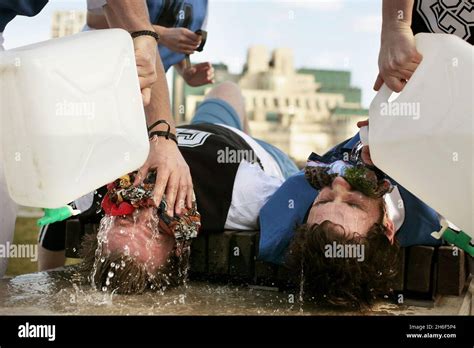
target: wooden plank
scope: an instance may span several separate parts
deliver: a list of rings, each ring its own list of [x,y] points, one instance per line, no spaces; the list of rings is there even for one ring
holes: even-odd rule
[[[400,251],[398,257],[399,266],[398,267],[397,274],[393,282],[393,287],[394,291],[399,292],[403,291],[404,290],[405,282],[405,277],[406,255],[406,248],[400,248]]]
[[[407,267],[406,290],[429,294],[432,290],[432,277],[433,273],[432,270],[434,259],[434,254],[435,250],[434,247],[424,246],[414,246],[409,248],[408,252]]]
[[[83,224],[84,233],[87,234],[92,234],[96,232],[95,228],[94,230],[94,225],[90,223],[85,223],[87,224]]]
[[[471,315],[474,313],[473,311],[473,307],[474,295],[473,297],[474,289],[474,279],[473,277],[469,277],[466,282],[467,284],[464,289],[463,293],[461,294],[460,298],[462,298],[462,302],[457,314],[460,315]]]
[[[255,273],[254,280],[255,284],[269,286],[276,286],[276,281],[278,266],[274,264],[258,260],[255,263]]]
[[[461,305],[457,314],[460,315],[471,315],[471,309],[472,295],[469,290],[468,288],[467,290],[462,297],[463,299],[463,301]]]
[[[465,266],[465,256],[464,251],[456,247],[450,246],[441,246],[438,250],[438,293],[444,295],[452,295],[459,296],[464,289],[466,277]]]
[[[474,275],[474,257],[470,256],[469,254],[465,253],[466,265],[466,270],[467,278],[470,274]]]
[[[72,219],[67,221],[66,220],[65,243],[65,253],[67,258],[79,258],[79,250],[82,238],[84,234],[84,230],[83,226],[79,220],[80,219]]]
[[[278,285],[282,288],[286,288],[295,286],[296,279],[292,279],[292,275],[287,267],[283,265],[279,265],[277,271],[277,281]]]
[[[228,231],[224,231],[223,233],[215,234],[210,234],[208,237],[208,273],[212,275],[225,275],[229,274],[229,269],[230,247],[232,235],[236,232]]]
[[[468,292],[470,293],[471,297],[471,311],[470,315],[473,316],[474,316],[474,277],[470,277],[469,280],[470,280],[469,282],[470,284],[468,288]]]
[[[207,251],[207,235],[200,235],[194,240],[191,245],[190,266],[190,273],[193,275],[207,273],[207,262],[208,258]]]
[[[232,236],[231,240],[230,257],[230,265],[229,272],[231,276],[239,279],[250,280],[254,277],[255,268],[257,232],[235,232]]]

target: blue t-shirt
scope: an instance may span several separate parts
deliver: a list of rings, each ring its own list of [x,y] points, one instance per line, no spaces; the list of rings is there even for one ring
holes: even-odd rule
[[[284,262],[286,251],[294,234],[295,228],[299,225],[303,224],[307,213],[319,192],[310,185],[305,178],[304,172],[301,171],[291,177],[279,188],[262,208],[259,215],[260,226],[259,259],[269,262],[280,264]],[[405,210],[405,218],[402,225],[396,235],[397,239],[402,247],[414,245],[439,245],[443,242],[432,237],[430,233],[441,230],[438,214],[432,209],[404,188],[389,178],[393,184],[397,186],[403,201]],[[340,144],[318,159],[326,163],[330,163],[345,158],[344,154],[350,153],[360,140],[358,134],[351,139]]]
[[[170,28],[171,27],[183,27],[195,32],[202,29],[207,15],[208,4],[208,0],[147,0],[147,3],[150,16],[150,20],[152,24]],[[185,58],[185,54],[175,52],[160,44],[159,51],[166,72],[172,66],[180,62]]]
[[[14,17],[18,15],[29,16],[34,16],[38,14],[44,7],[47,4],[48,0],[0,0],[0,32],[4,31],[6,26]]]

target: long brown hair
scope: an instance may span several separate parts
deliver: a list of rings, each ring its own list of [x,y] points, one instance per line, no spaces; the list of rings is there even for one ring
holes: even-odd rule
[[[287,264],[294,275],[303,274],[304,280],[303,286],[304,298],[322,304],[337,306],[351,306],[359,309],[370,306],[376,298],[392,294],[392,284],[398,269],[398,256],[400,248],[396,240],[392,245],[386,235],[386,228],[380,223],[374,224],[363,239],[358,234],[350,235],[340,233],[341,226],[325,220],[322,224],[306,224],[298,227],[288,250],[287,259]],[[342,245],[349,244],[359,244],[364,245],[364,261],[353,258],[328,258],[325,254],[325,247],[335,242]]]

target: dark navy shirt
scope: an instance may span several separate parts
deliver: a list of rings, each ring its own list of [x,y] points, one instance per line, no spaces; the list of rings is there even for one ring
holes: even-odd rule
[[[38,14],[44,7],[47,4],[48,0],[0,0],[0,32],[4,31],[6,26],[14,17],[18,15],[29,16],[34,16]]]

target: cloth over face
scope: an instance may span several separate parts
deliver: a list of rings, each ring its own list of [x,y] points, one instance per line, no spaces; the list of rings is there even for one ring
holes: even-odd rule
[[[133,185],[137,172],[127,174],[107,185],[107,192],[101,204],[104,211],[107,215],[114,216],[123,216],[133,214],[136,209],[138,209],[157,206],[153,200],[153,194],[156,178],[156,171],[149,172],[143,183],[137,186]],[[188,240],[197,237],[201,224],[201,218],[197,208],[196,200],[193,199],[192,207],[179,216],[170,216],[166,213],[167,209],[166,197],[164,196],[157,208],[159,220],[159,228],[162,232],[174,235],[177,240]]]
[[[305,178],[313,188],[320,190],[326,186],[331,186],[333,181],[337,176],[341,176],[350,184],[352,188],[371,198],[379,198],[392,191],[393,187],[389,180],[384,178],[383,174],[371,169],[366,166],[359,164],[355,166],[347,165],[338,166],[339,162],[344,163],[343,161],[337,161],[331,164],[314,161],[308,161],[305,170]]]

